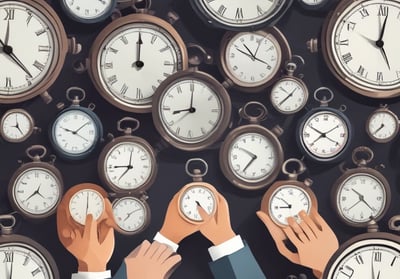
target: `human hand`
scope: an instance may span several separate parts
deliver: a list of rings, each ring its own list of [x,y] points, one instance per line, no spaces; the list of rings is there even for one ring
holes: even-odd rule
[[[287,219],[289,226],[282,228],[276,225],[266,213],[258,210],[257,215],[263,222],[271,234],[280,253],[293,263],[302,265],[311,268],[316,276],[320,277],[333,253],[338,249],[339,244],[335,234],[323,218],[319,215],[317,211],[312,211],[309,216],[302,210],[299,215],[302,221],[298,224],[292,216]],[[286,246],[284,240],[289,239],[297,249],[297,253],[291,252]]]
[[[127,279],[164,279],[169,278],[172,273],[181,261],[181,256],[175,253],[168,245],[162,244],[156,241],[150,244],[146,239],[142,244],[133,250],[125,259],[127,274]]]

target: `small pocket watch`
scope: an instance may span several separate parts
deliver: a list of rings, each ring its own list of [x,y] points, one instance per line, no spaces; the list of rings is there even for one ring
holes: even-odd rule
[[[311,179],[306,179],[302,182],[298,180],[298,176],[304,173],[306,168],[303,162],[294,158],[292,158],[285,161],[282,166],[282,171],[289,179],[274,182],[265,193],[261,202],[261,209],[268,214],[277,225],[283,227],[288,226],[287,217],[293,217],[299,223],[301,219],[298,214],[298,213],[303,210],[308,214],[318,211],[318,206],[317,199],[314,193],[311,189],[312,181]],[[292,163],[298,164],[298,168],[289,173],[288,165]]]
[[[303,116],[298,123],[296,130],[296,139],[299,147],[304,155],[308,158],[315,161],[325,163],[334,162],[342,159],[351,143],[352,137],[352,127],[349,119],[343,112],[346,108],[343,104],[340,109],[328,107],[328,103],[333,99],[334,95],[330,89],[325,87],[319,87],[314,93],[314,99],[320,102],[320,107],[312,109]],[[327,96],[322,94],[323,91],[328,92]]]
[[[218,65],[225,79],[224,85],[228,87],[232,86],[242,92],[258,93],[273,83],[279,77],[280,72],[284,65],[291,57],[291,51],[287,40],[282,32],[277,27],[270,27],[265,29],[252,32],[227,32],[223,37],[220,48],[220,57]]]
[[[394,139],[397,135],[399,131],[399,119],[397,115],[386,106],[388,105],[383,105],[371,113],[368,118],[366,122],[366,130],[369,137],[374,141],[378,143],[387,143]]]
[[[297,112],[301,110],[306,104],[308,100],[309,95],[307,86],[302,79],[294,76],[294,73],[297,67],[296,63],[290,60],[286,65],[285,69],[287,74],[283,76],[278,80],[277,80],[271,90],[270,97],[271,103],[275,109],[279,112],[283,114],[292,114]],[[302,62],[304,65],[304,59],[296,55]]]
[[[219,163],[222,171],[226,178],[236,187],[246,190],[257,190],[265,187],[271,183],[277,176],[283,161],[284,156],[282,146],[277,137],[281,135],[283,131],[279,126],[274,127],[272,131],[260,125],[260,122],[266,119],[267,113],[267,109],[262,103],[252,101],[246,104],[241,108],[240,113],[241,118],[249,121],[249,124],[238,127],[231,131],[226,137],[220,149],[219,158]],[[251,107],[259,114],[253,117],[250,112]]]
[[[400,236],[391,233],[383,232],[379,232],[375,221],[373,219],[368,225],[368,232],[354,237],[343,243],[330,259],[325,269],[322,277],[323,279],[346,278],[372,278],[376,279],[383,278],[398,278],[400,267]],[[395,223],[400,221],[400,216],[394,216],[389,221],[389,228],[394,231],[400,232],[400,226]]]
[[[5,112],[0,121],[0,133],[3,139],[9,142],[14,143],[19,143],[24,141],[28,139],[35,131],[39,131],[41,128],[35,127],[34,120],[30,114],[26,110],[22,109],[12,109]]]
[[[182,189],[179,196],[178,201],[178,210],[181,217],[185,220],[191,223],[197,224],[203,221],[197,209],[197,206],[201,206],[209,215],[215,214],[218,204],[218,196],[217,191],[214,186],[210,184],[203,181],[203,177],[207,174],[208,170],[208,165],[203,159],[197,158],[192,158],[186,162],[185,169],[187,174],[193,178],[193,182],[186,184]],[[205,168],[203,172],[198,168],[193,169],[192,172],[189,168],[190,164],[195,163],[203,164]]]
[[[54,214],[61,199],[63,192],[63,181],[61,173],[54,165],[55,157],[49,162],[40,161],[45,157],[47,151],[45,147],[40,145],[34,145],[26,149],[26,155],[33,161],[31,162],[22,164],[15,172],[11,178],[8,187],[8,194],[9,200],[13,208],[21,214],[24,218],[36,220],[48,217]]]
[[[367,225],[371,218],[378,221],[384,216],[390,206],[391,196],[390,186],[387,180],[381,173],[374,169],[366,166],[372,160],[374,155],[371,149],[365,146],[361,146],[354,149],[352,156],[352,160],[357,167],[352,169],[345,170],[343,174],[337,179],[332,188],[331,200],[332,205],[341,221],[350,226],[357,227],[362,227]]]
[[[98,116],[93,111],[95,107],[95,104],[90,104],[88,108],[80,106],[80,102],[84,100],[86,96],[85,92],[82,88],[76,87],[70,87],[66,93],[66,97],[72,104],[67,108],[63,110],[59,113],[49,129],[49,133],[50,141],[57,154],[64,159],[71,160],[80,160],[88,157],[94,150],[102,139],[103,135],[103,126]]]
[[[102,21],[109,17],[113,12],[117,4],[117,0],[60,0],[60,3],[63,10],[71,19],[81,23],[89,23],[87,24],[96,23]]]
[[[16,223],[15,217],[11,215],[0,215],[0,270],[3,270],[1,278],[10,278],[39,279],[60,279],[59,271],[56,262],[47,249],[32,239],[21,235],[13,234],[13,229]]]

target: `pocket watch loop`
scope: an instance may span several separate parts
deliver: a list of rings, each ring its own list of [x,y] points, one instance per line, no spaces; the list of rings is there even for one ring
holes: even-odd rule
[[[395,231],[400,232],[400,215],[396,215],[391,218],[390,217],[389,224],[389,229]]]
[[[289,180],[297,180],[297,177],[303,173],[305,172],[306,168],[305,164],[300,160],[296,158],[289,158],[291,159],[287,159],[282,165],[282,174],[283,172],[287,176]],[[292,168],[294,169],[290,172],[288,168],[289,163],[293,163],[297,164],[297,168]]]
[[[241,118],[241,119],[245,119],[249,121],[249,123],[254,124],[258,124],[267,118],[268,111],[266,107],[261,103],[256,101],[251,101],[247,103],[243,106],[243,107],[239,109],[239,114]],[[251,107],[252,108],[254,109],[252,111],[256,114],[251,116],[250,111]]]
[[[320,102],[320,106],[328,106],[328,103],[332,101],[334,97],[334,94],[332,90],[327,87],[320,87],[314,91],[314,99],[319,102]],[[324,94],[320,93],[322,92],[327,92]]]
[[[131,135],[134,131],[138,130],[140,126],[140,122],[138,119],[131,117],[124,117],[117,122],[117,130],[121,132],[124,132],[125,135]],[[130,125],[126,125],[126,127],[122,127],[122,124],[125,123],[129,123],[129,122],[134,124]]]
[[[8,235],[12,234],[12,231],[16,223],[16,219],[13,215],[9,214],[5,214],[7,215],[0,215],[0,236],[3,235]],[[11,224],[9,226],[8,224],[11,220]]]
[[[285,69],[287,73],[287,75],[292,76],[293,76],[295,71],[297,70],[299,64],[300,66],[305,65],[305,61],[303,57],[299,55],[293,55],[290,59],[290,60],[286,62]],[[298,60],[298,62],[297,64],[295,60]]]
[[[192,180],[197,182],[202,181],[202,177],[203,177],[207,174],[208,170],[208,165],[206,161],[200,158],[192,158],[187,161],[185,165],[185,170],[188,175],[194,179]],[[203,173],[199,168],[195,168],[191,171],[190,169],[189,171],[190,164],[192,164],[196,162],[200,163],[203,165],[204,169]]]
[[[352,160],[356,166],[365,166],[369,163],[371,162],[374,157],[374,153],[373,152],[369,147],[365,146],[359,146],[354,149],[352,153]]]
[[[66,97],[71,103],[72,101],[72,105],[79,105],[79,103],[85,99],[86,95],[86,94],[85,90],[79,87],[71,87],[67,89],[66,93]],[[75,91],[80,94],[71,95],[73,94],[71,93]]]
[[[40,145],[32,145],[26,149],[26,154],[31,160],[35,161],[39,161],[46,155],[47,151],[47,150],[44,146]]]
[[[152,0],[133,0],[132,3],[132,7],[135,11],[137,13],[149,13],[149,11],[152,5]],[[141,4],[143,5],[140,5]],[[141,6],[143,7],[140,7]]]
[[[212,54],[209,53],[212,51],[206,49],[200,45],[195,43],[188,43],[187,46],[189,63],[191,67],[197,68],[200,65],[204,63],[208,65],[212,64],[214,60]]]

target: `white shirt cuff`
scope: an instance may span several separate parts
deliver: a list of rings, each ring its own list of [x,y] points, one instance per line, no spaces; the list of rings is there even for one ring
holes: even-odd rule
[[[179,246],[179,245],[170,240],[164,236],[159,232],[157,232],[157,233],[153,239],[153,240],[163,244],[168,245],[175,253],[178,250]]]
[[[244,248],[244,244],[242,239],[240,235],[236,235],[236,236],[216,246],[211,246],[208,250],[209,253],[212,260],[213,261],[215,261],[225,256],[230,255],[234,253],[243,248]]]
[[[109,270],[102,272],[82,272],[74,273],[72,274],[71,279],[107,279],[111,278],[111,271]]]

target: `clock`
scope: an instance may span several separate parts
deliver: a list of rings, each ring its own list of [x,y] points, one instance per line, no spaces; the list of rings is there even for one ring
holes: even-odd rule
[[[14,173],[9,182],[8,189],[8,198],[13,208],[17,211],[25,218],[32,220],[39,220],[50,216],[54,214],[60,201],[63,193],[63,181],[61,173],[54,165],[54,161],[46,162],[42,161],[47,152],[46,147],[39,145],[33,145],[26,149],[26,154],[33,161],[20,166]]]
[[[301,8],[305,9],[304,10],[316,12],[326,12],[332,9],[333,6],[337,4],[338,0],[299,0],[297,1]]]
[[[298,214],[302,210],[308,214],[318,211],[318,205],[316,196],[310,188],[312,183],[311,179],[306,179],[302,182],[298,180],[298,176],[304,173],[306,168],[303,162],[297,159],[292,158],[285,161],[282,166],[282,171],[289,179],[274,182],[265,193],[261,202],[261,210],[265,212],[270,216],[271,220],[279,226],[282,227],[288,226],[287,217],[293,217],[298,222],[302,221]],[[297,168],[290,172],[288,166],[290,164],[296,164]]]
[[[60,0],[61,7],[62,7],[64,12],[72,19],[78,22],[85,23],[96,23],[104,20],[111,15],[114,10],[116,6],[116,0]]]
[[[44,1],[40,0],[22,0],[14,1],[9,0],[0,2],[0,17],[2,20],[0,27],[0,34],[2,34],[0,40],[0,65],[2,65],[0,72],[1,81],[0,84],[0,103],[16,103],[28,100],[40,94],[44,97],[46,102],[50,102],[51,98],[47,92],[48,88],[52,85],[60,73],[62,69],[67,53],[69,52],[76,54],[80,52],[81,46],[75,42],[74,38],[68,39],[61,21],[56,13],[51,6]]]
[[[367,165],[373,158],[373,153],[371,149],[365,146],[361,146],[354,149],[352,157],[354,163],[358,167],[346,170],[336,181],[332,187],[331,198],[332,205],[338,216],[345,224],[355,227],[362,227],[367,225],[371,218],[377,221],[384,217],[390,205],[391,197],[391,193],[389,184],[386,178],[374,168],[367,167]]]
[[[103,133],[103,127],[100,119],[93,111],[95,107],[94,104],[90,104],[88,108],[80,106],[80,102],[84,100],[86,95],[85,91],[81,88],[75,87],[70,87],[67,91],[66,95],[68,100],[72,103],[69,107],[61,111],[51,125],[49,132],[50,141],[57,154],[62,158],[68,160],[80,160],[88,157],[95,149],[102,139]]]
[[[247,2],[244,6],[243,2],[236,0],[189,0],[194,10],[203,21],[206,24],[212,27],[235,31],[246,31],[263,29],[263,27],[275,25],[280,18],[282,17],[292,4],[292,0],[274,0],[270,1],[254,0]]]
[[[0,271],[1,278],[16,278],[37,279],[59,279],[60,277],[57,265],[54,259],[49,252],[41,245],[32,239],[21,235],[13,234],[12,231],[16,223],[15,217],[11,215],[0,215]],[[6,223],[11,221],[11,225],[6,225]]]
[[[0,133],[3,139],[9,142],[15,143],[19,143],[24,141],[30,137],[35,130],[39,130],[39,128],[35,127],[33,118],[26,110],[22,109],[10,109],[3,115],[0,121]]]
[[[296,130],[296,139],[299,147],[304,155],[308,158],[315,161],[326,163],[338,161],[344,156],[350,144],[352,137],[352,126],[347,116],[341,111],[345,109],[343,105],[341,110],[329,107],[328,104],[333,98],[333,93],[329,88],[321,87],[314,92],[314,96],[315,100],[320,101],[320,107],[311,109],[299,120]],[[330,94],[327,95],[322,95],[323,90],[324,91]]]
[[[399,129],[399,120],[396,114],[387,107],[387,105],[384,105],[372,112],[369,116],[366,122],[366,131],[369,137],[374,141],[380,143],[387,143],[393,140],[397,136]]]
[[[242,92],[258,93],[270,85],[280,76],[280,72],[284,65],[291,57],[291,52],[290,47],[283,33],[277,27],[271,27],[251,32],[228,32],[223,36],[220,48],[220,57],[218,65],[225,78],[226,87],[232,86]]]
[[[220,167],[225,177],[235,186],[241,189],[248,190],[258,190],[267,186],[276,178],[282,165],[284,156],[282,146],[278,139],[283,131],[279,126],[273,128],[272,131],[262,126],[260,122],[266,118],[267,114],[267,109],[262,103],[252,101],[248,103],[240,110],[242,119],[250,121],[250,123],[233,129],[226,137],[220,149],[219,158]],[[253,113],[257,114],[254,117]]]
[[[181,71],[174,74],[169,77],[158,87],[153,100],[153,109],[152,114],[154,124],[157,130],[166,142],[179,149],[187,151],[196,151],[204,149],[215,143],[223,134],[230,122],[231,118],[231,100],[225,88],[213,77],[207,73],[190,69],[191,70]]]
[[[324,58],[333,75],[343,84],[356,93],[373,98],[390,98],[400,95],[400,58],[397,49],[396,30],[400,29],[400,23],[397,17],[400,11],[400,3],[395,0],[366,0],[358,1],[346,0],[340,2],[327,18],[322,30],[321,47]]]
[[[122,110],[138,113],[150,112],[152,105],[152,97],[161,82],[174,73],[187,68],[188,64],[187,52],[184,42],[172,25],[157,17],[147,14],[133,14],[116,19],[102,30],[95,40],[89,54],[89,74],[97,90],[108,102]]]

